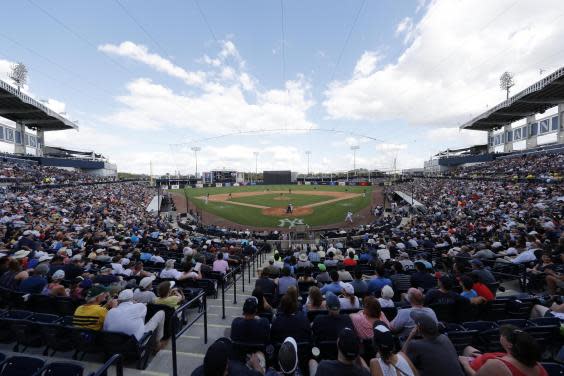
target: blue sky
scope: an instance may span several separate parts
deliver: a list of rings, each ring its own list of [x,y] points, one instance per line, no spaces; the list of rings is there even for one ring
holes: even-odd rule
[[[539,69],[549,72],[559,67],[564,56],[557,47],[564,33],[557,0],[545,0],[533,3],[508,0],[320,1],[239,1],[199,0],[200,12],[195,1],[134,1],[130,0],[70,1],[24,0],[2,4],[5,17],[0,25],[0,75],[5,74],[11,62],[22,61],[30,68],[28,92],[39,99],[48,99],[52,107],[79,121],[80,132],[54,132],[47,135],[47,144],[100,151],[117,163],[120,171],[147,172],[151,160],[157,173],[194,171],[194,159],[189,147],[200,146],[199,171],[215,168],[254,170],[254,150],[259,152],[259,169],[284,168],[306,171],[305,150],[312,150],[311,171],[352,168],[351,145],[359,145],[357,167],[390,169],[395,158],[399,168],[421,167],[424,160],[441,149],[485,142],[485,135],[478,132],[458,133],[458,125],[505,98],[497,86],[498,77],[505,69],[515,73],[518,91],[540,78]],[[239,130],[254,133],[203,140]],[[335,129],[345,133],[322,132],[315,129]],[[282,6],[284,14],[284,36],[282,32]],[[379,140],[375,141],[358,135],[366,135]]]

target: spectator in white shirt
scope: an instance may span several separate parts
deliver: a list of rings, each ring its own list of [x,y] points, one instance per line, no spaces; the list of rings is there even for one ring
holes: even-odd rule
[[[150,331],[156,332],[155,338],[154,349],[157,351],[164,347],[165,343],[162,342],[164,331],[165,314],[162,310],[155,313],[149,321],[145,324],[145,318],[147,311],[146,305],[141,303],[135,303],[133,300],[134,294],[131,289],[127,289],[120,292],[118,299],[119,305],[109,311],[105,318],[104,323],[103,330],[122,333],[135,336],[138,341],[142,339],[145,334]],[[159,347],[159,340],[161,342]]]
[[[213,266],[213,271],[215,272],[219,272],[222,274],[226,274],[229,269],[229,266],[227,262],[223,258],[223,254],[218,252],[217,256],[217,260],[214,261]]]
[[[201,279],[201,276],[199,272],[188,270],[182,272],[174,268],[175,262],[177,262],[173,259],[168,259],[165,264],[165,268],[161,271],[159,277],[165,279],[169,279],[182,280],[191,278],[192,279]]]
[[[139,288],[135,290],[133,300],[137,302],[146,304],[151,303],[157,298],[154,292],[153,293],[152,283],[155,279],[154,275],[153,277],[145,277],[140,280],[139,284]]]

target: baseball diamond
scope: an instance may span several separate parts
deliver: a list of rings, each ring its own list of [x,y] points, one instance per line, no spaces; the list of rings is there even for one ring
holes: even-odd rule
[[[189,201],[189,206],[202,213],[204,223],[217,224],[231,224],[257,228],[289,228],[298,221],[284,221],[284,219],[300,219],[299,223],[317,228],[329,227],[339,224],[343,225],[347,212],[351,210],[354,214],[354,223],[359,224],[370,220],[370,207],[375,204],[374,193],[380,189],[368,186],[279,185],[272,186],[266,185],[258,186],[191,188],[184,191],[178,190],[174,192],[175,202]],[[346,205],[336,205],[336,203],[346,203]]]

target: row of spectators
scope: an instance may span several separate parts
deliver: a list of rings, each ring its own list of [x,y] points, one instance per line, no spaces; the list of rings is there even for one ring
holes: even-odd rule
[[[491,177],[499,179],[527,178],[531,179],[533,178],[547,180],[561,180],[564,175],[564,154],[558,153],[545,153],[541,154],[534,154],[510,156],[502,158],[498,158],[488,163],[459,168],[449,172],[448,176],[465,177]]]
[[[49,167],[32,164],[18,163],[2,162],[0,169],[0,178],[5,182],[16,184],[27,183],[35,186],[48,185],[76,184],[109,181],[115,180],[114,177],[95,176],[77,171],[67,170],[54,167]]]

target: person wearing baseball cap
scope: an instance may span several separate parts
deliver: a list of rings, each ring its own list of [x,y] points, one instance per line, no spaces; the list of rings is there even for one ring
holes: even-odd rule
[[[109,310],[117,305],[117,301],[112,299],[107,302],[104,306],[100,305],[108,298],[108,289],[102,285],[96,284],[89,288],[86,294],[86,303],[80,306],[75,310],[73,318],[73,325],[97,331],[102,330],[105,318]],[[92,320],[91,318],[97,318],[97,321]]]
[[[321,376],[333,376],[337,375],[358,376],[366,376],[370,375],[369,369],[363,359],[359,357],[360,351],[360,341],[351,327],[344,327],[339,333],[337,340],[338,355],[337,360],[322,360],[318,365],[315,360],[311,360],[309,365],[310,369],[310,375]]]
[[[157,298],[153,290],[152,284],[156,277],[152,276],[148,276],[150,277],[145,277],[140,280],[139,284],[139,288],[134,291],[134,295],[133,299],[137,302],[142,303],[147,303],[145,304],[151,303]]]
[[[419,374],[422,376],[441,375],[439,374],[458,376],[466,375],[459,364],[457,352],[449,338],[439,332],[437,322],[429,315],[425,312],[418,310],[414,310],[409,314],[416,325],[411,332],[404,344],[402,350],[409,358],[415,367],[419,370]],[[423,339],[414,339],[415,336],[421,336]]]
[[[238,317],[233,320],[231,326],[231,338],[233,341],[249,343],[266,344],[268,343],[270,336],[270,324],[267,319],[257,316],[258,305],[258,301],[256,297],[250,296],[245,301],[243,305],[243,317]]]
[[[372,374],[381,375],[391,375],[393,374],[405,376],[414,376],[417,372],[415,367],[411,362],[407,355],[402,352],[394,353],[396,339],[386,324],[381,321],[377,321],[374,323],[373,334],[373,344],[378,356],[374,358],[370,361],[370,367]]]
[[[156,333],[152,347],[157,351],[166,345],[166,342],[161,342],[160,347],[159,344],[163,337],[164,331],[165,313],[162,309],[157,312],[145,323],[145,319],[147,312],[146,304],[134,302],[134,291],[130,289],[125,289],[119,293],[117,299],[119,305],[108,312],[105,318],[103,326],[104,331],[118,332],[134,336],[138,341],[142,339],[145,333],[152,332]]]
[[[312,324],[312,329],[313,337],[318,341],[333,341],[337,339],[341,330],[346,327],[353,328],[353,324],[349,315],[340,314],[341,305],[339,299],[335,294],[328,292],[326,295],[326,306],[328,311],[328,315],[320,315],[316,316]]]

